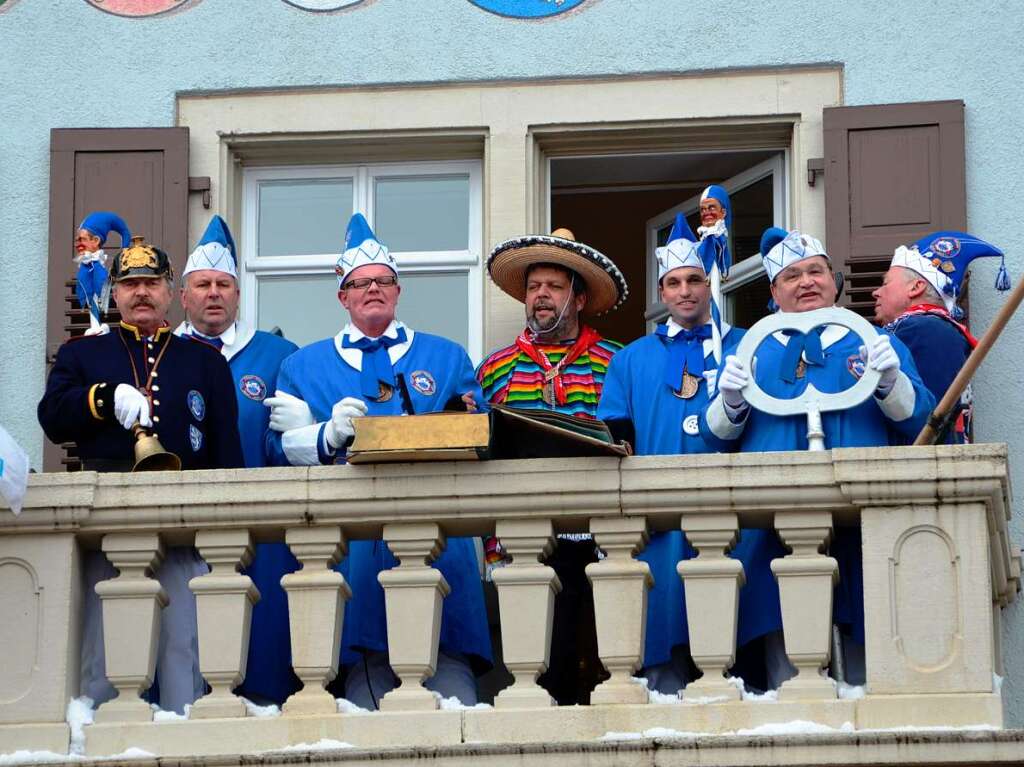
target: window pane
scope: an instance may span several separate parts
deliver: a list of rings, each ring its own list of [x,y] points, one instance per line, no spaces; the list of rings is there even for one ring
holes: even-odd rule
[[[375,185],[374,229],[379,239],[393,252],[463,250],[468,250],[469,194],[469,176],[448,177],[409,177],[377,178]]]
[[[761,234],[768,228],[772,226],[774,221],[773,198],[773,176],[769,175],[764,178],[731,194],[731,201],[734,217],[732,236],[732,258],[734,265],[759,253]]]
[[[259,183],[258,223],[258,256],[331,254],[340,253],[344,242],[345,227],[353,211],[353,183],[351,179],[304,179],[291,181],[264,181]]]
[[[468,273],[425,273],[405,274],[400,277],[402,288],[397,314],[398,318],[417,331],[424,331],[445,337],[458,343],[465,348],[468,343]]]
[[[337,299],[337,279],[333,273],[324,274],[260,277],[258,287],[257,328],[268,331],[278,326],[287,338],[301,347],[313,342],[336,334],[347,320],[347,314]]]
[[[729,322],[736,327],[749,328],[760,319],[768,315],[768,304],[771,299],[770,284],[765,274],[761,274],[745,284],[728,291],[726,295],[726,301],[730,303],[731,313]]]
[[[348,315],[337,299],[337,280],[333,274],[260,277],[259,288],[257,327],[266,331],[279,326],[287,338],[301,346],[335,335],[348,321]],[[396,316],[415,330],[441,335],[466,346],[468,342],[468,273],[408,274],[399,277],[402,289]]]

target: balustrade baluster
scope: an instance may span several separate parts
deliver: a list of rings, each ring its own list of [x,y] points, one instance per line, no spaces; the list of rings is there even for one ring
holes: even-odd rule
[[[632,674],[642,665],[646,626],[647,592],[654,584],[648,564],[634,559],[634,555],[642,551],[648,539],[645,517],[591,518],[590,529],[599,547],[607,554],[604,560],[586,565],[586,573],[593,587],[599,657],[612,677],[597,686],[591,696],[591,704],[634,703],[648,703],[648,693],[644,687],[632,681]]]
[[[440,571],[429,565],[439,556],[445,545],[444,534],[436,523],[398,523],[384,525],[384,538],[390,550],[400,563],[397,567],[378,573],[378,579],[385,592],[390,664],[401,685],[380,698],[380,710],[432,710],[438,708],[437,698],[421,684],[436,672],[442,608],[442,599],[450,593],[450,586]]]
[[[561,583],[552,567],[540,563],[554,548],[553,527],[551,519],[537,520],[502,520],[496,523],[496,534],[513,560],[510,565],[496,569],[492,575],[499,597],[503,657],[506,668],[515,678],[514,683],[499,693],[495,700],[495,708],[549,707],[555,704],[548,692],[535,683],[537,679],[547,669],[550,658],[554,598],[561,590]]]
[[[838,577],[838,564],[835,559],[820,553],[831,535],[832,519],[830,512],[812,512],[795,511],[775,513],[775,526],[784,543],[793,549],[791,555],[771,561],[771,568],[778,582],[786,650],[788,657],[797,670],[797,675],[783,684],[779,691],[779,700],[816,699],[833,699],[837,697],[835,684],[820,672],[829,661],[832,618],[833,587]]]
[[[344,611],[344,601],[351,597],[351,591],[341,574],[330,568],[340,560],[346,549],[345,538],[340,527],[304,527],[287,529],[286,542],[302,566],[301,570],[283,576],[281,582],[287,594],[293,667],[304,687],[287,699],[282,710],[287,715],[331,713],[337,711],[334,697],[323,688],[337,676]]]
[[[246,716],[245,703],[230,691],[245,678],[249,643],[252,606],[261,599],[258,589],[249,577],[237,571],[252,562],[253,548],[250,532],[246,529],[197,531],[195,545],[211,569],[210,573],[190,579],[189,586],[196,598],[199,639],[199,657],[201,673],[213,690],[196,702],[189,713],[192,719]]]
[[[163,561],[165,547],[157,534],[112,533],[102,537],[102,550],[119,573],[115,578],[97,583],[96,593],[101,597],[107,677],[119,693],[116,698],[100,706],[95,715],[95,722],[144,722],[152,720],[153,714],[149,705],[138,696],[153,683],[161,615],[160,610],[168,604],[168,598],[160,584],[152,575]]]
[[[740,690],[724,678],[725,671],[734,662],[738,614],[738,591],[745,581],[741,562],[726,556],[727,551],[737,541],[738,515],[731,513],[683,514],[681,520],[681,526],[688,540],[699,553],[697,558],[682,561],[677,564],[677,570],[684,583],[691,654],[695,663],[703,672],[703,676],[683,689],[683,698],[691,700],[710,698],[737,700],[742,696]]]

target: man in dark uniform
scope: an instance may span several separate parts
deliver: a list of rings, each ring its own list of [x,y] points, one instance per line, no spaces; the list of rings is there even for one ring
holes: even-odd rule
[[[939,403],[978,342],[959,320],[962,314],[956,303],[968,263],[976,257],[1003,257],[1002,251],[972,235],[959,232],[936,232],[928,235],[909,247],[900,246],[896,250],[882,285],[872,293],[875,300],[875,319],[909,348],[924,384]],[[955,410],[956,423],[939,440],[948,444],[962,443],[966,435],[965,417],[969,412],[969,397],[965,397]],[[996,286],[1000,290],[1010,289],[1005,266],[1001,266]]]
[[[180,456],[184,469],[227,468],[244,466],[239,439],[237,406],[231,374],[227,363],[213,346],[191,337],[174,337],[165,319],[172,300],[170,263],[166,253],[133,237],[132,246],[124,250],[112,266],[113,296],[123,317],[121,324],[108,334],[78,338],[61,346],[38,408],[38,418],[47,436],[56,443],[74,440],[85,468],[101,471],[131,470],[135,439],[132,431],[135,423],[150,428],[167,450]]]
[[[37,414],[46,435],[54,442],[75,441],[85,469],[125,472],[133,467],[135,427],[150,429],[166,449],[180,456],[184,469],[229,468],[244,466],[238,430],[238,412],[229,365],[215,347],[198,339],[173,336],[165,320],[172,300],[171,269],[167,254],[135,237],[116,259],[111,270],[112,294],[124,320],[109,333],[76,339],[61,346]],[[204,683],[199,673],[195,602],[187,584],[190,578],[209,571],[193,546],[167,548],[165,562],[156,574],[169,597],[161,625],[157,665],[160,705],[179,712],[203,693]],[[100,603],[94,586],[116,574],[100,552],[88,551],[84,560],[85,598],[81,660],[81,692],[99,704],[116,694],[106,679]]]

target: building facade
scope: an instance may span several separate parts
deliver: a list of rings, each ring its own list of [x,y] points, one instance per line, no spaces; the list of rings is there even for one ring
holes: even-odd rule
[[[466,345],[474,361],[521,330],[521,309],[488,282],[484,265],[491,246],[512,236],[566,226],[617,261],[631,282],[631,302],[598,326],[624,342],[645,332],[644,314],[654,299],[653,249],[677,209],[691,214],[704,184],[725,183],[738,211],[727,315],[743,325],[763,314],[767,291],[755,255],[760,230],[773,223],[820,235],[848,275],[847,301],[868,306],[871,281],[894,245],[938,228],[965,228],[1004,248],[1011,274],[1021,277],[1022,215],[1012,196],[1024,167],[1017,148],[1024,106],[1021,14],[1009,0],[970,15],[960,3],[904,4],[822,2],[723,7],[668,0],[261,0],[239,4],[216,0],[63,0],[7,0],[0,4],[0,50],[5,50],[0,165],[5,200],[0,210],[0,421],[44,468],[44,438],[34,418],[49,355],[63,336],[73,228],[88,209],[120,208],[133,228],[169,250],[179,267],[214,212],[228,219],[239,242],[244,317],[266,330],[276,326],[301,344],[334,333],[345,319],[333,296],[333,267],[349,213],[362,210],[397,255],[407,285],[400,313],[411,324],[451,336]],[[1011,480],[1023,484],[1015,436],[1024,426],[1017,402],[1024,356],[1020,323],[1012,323],[975,380],[977,442],[1009,442]],[[1014,604],[1003,616],[1010,724],[1024,725],[1024,613]],[[997,264],[978,263],[970,293],[971,326],[978,334],[987,327],[1004,297],[991,290]],[[1022,515],[1017,502],[1010,530],[1019,541]]]

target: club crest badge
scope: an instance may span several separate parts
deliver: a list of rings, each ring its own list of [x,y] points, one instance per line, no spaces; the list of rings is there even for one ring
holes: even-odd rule
[[[267,387],[265,383],[258,375],[248,374],[241,377],[239,384],[240,390],[245,397],[257,402],[262,402],[267,394]]]
[[[203,433],[194,425],[190,424],[189,429],[189,438],[191,447],[194,452],[198,452],[202,446],[203,440]]]
[[[848,356],[847,363],[848,370],[853,377],[858,380],[865,374],[865,362],[858,353]]]
[[[423,370],[419,370],[411,373],[410,380],[414,389],[421,394],[425,396],[432,396],[436,391],[436,382],[429,372]]]
[[[482,9],[501,16],[519,19],[536,19],[557,16],[580,6],[587,0],[469,0],[472,4]]]
[[[197,421],[202,421],[205,416],[205,402],[203,396],[196,390],[190,390],[187,396],[187,404],[190,411]]]

